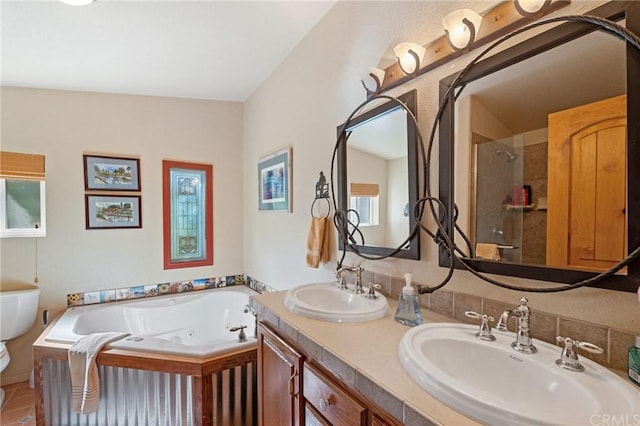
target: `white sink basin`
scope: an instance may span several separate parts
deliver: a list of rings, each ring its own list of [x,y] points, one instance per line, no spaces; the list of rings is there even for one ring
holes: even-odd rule
[[[384,317],[388,311],[388,302],[382,294],[376,292],[377,299],[367,299],[364,294],[354,294],[352,290],[353,286],[349,286],[349,290],[339,290],[336,283],[312,283],[299,286],[288,291],[284,299],[284,306],[291,311],[302,316],[323,321],[351,323],[369,321]]]
[[[498,425],[581,425],[598,424],[605,418],[626,418],[628,422],[640,417],[640,392],[622,379],[602,366],[581,356],[580,360],[585,368],[585,372],[574,372],[560,368],[555,363],[561,352],[561,348],[541,341],[533,340],[539,353],[528,355],[517,352],[509,346],[515,339],[515,334],[494,331],[496,342],[481,341],[474,336],[479,326],[442,323],[422,325],[411,329],[402,338],[399,348],[400,361],[406,371],[422,388],[441,401],[460,412],[485,424]]]

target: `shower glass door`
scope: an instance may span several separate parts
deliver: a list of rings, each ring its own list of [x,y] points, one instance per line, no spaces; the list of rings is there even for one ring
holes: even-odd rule
[[[531,202],[525,194],[526,190],[523,178],[523,135],[516,135],[502,140],[490,140],[478,135],[473,135],[475,150],[474,164],[475,168],[475,191],[472,192],[475,215],[472,221],[475,231],[475,243],[497,244],[501,261],[516,262],[522,262],[523,218],[524,212],[530,208]]]

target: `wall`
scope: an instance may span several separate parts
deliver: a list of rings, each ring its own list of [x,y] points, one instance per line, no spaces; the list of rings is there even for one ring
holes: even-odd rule
[[[383,201],[379,203],[378,210],[378,216],[379,224],[374,226],[363,226],[361,229],[365,243],[369,245],[384,246],[385,240],[385,233],[387,218],[387,204],[384,200],[388,199],[387,177],[388,175],[388,162],[380,157],[352,148],[347,149],[349,183],[377,184],[379,191],[379,200]]]
[[[279,289],[286,289],[305,282],[333,280],[336,258],[317,270],[306,267],[304,261],[305,245],[314,186],[319,170],[324,170],[328,177],[335,140],[335,129],[366,97],[358,78],[371,66],[387,67],[393,60],[392,47],[400,41],[413,40],[425,43],[442,35],[440,20],[450,10],[466,7],[482,12],[498,2],[457,1],[453,2],[338,2],[245,103],[244,134],[244,196],[245,230],[244,257],[245,273]],[[532,309],[616,328],[640,334],[640,306],[635,294],[587,288],[551,294],[527,293]],[[256,162],[259,157],[287,145],[292,145],[294,155],[293,178],[294,205],[292,214],[270,215],[256,212]],[[431,285],[437,283],[447,272],[438,266],[436,246],[422,233],[422,261],[395,259],[367,261],[348,253],[345,264],[362,264],[366,270],[398,277],[407,272],[413,273],[416,281]],[[428,136],[438,103],[438,81],[462,68],[473,56],[465,55],[420,77],[392,92],[399,95],[415,87],[418,91],[418,113],[423,135]],[[491,286],[465,272],[457,271],[446,289],[469,295],[485,297],[514,306],[523,293]],[[583,13],[605,2],[599,1],[573,1],[570,5],[556,14]],[[510,284],[537,285],[536,281],[505,277]],[[433,182],[433,191],[437,193],[437,163],[432,163],[430,172]],[[437,160],[437,145],[433,154]]]
[[[242,103],[30,89],[3,87],[1,150],[41,154],[46,156],[47,236],[38,240],[38,267],[41,309],[49,309],[52,313],[66,307],[66,294],[81,291],[105,289],[242,273],[242,213],[239,207],[242,203]],[[211,163],[214,167],[214,266],[163,271],[162,198],[162,159]],[[142,195],[142,229],[85,230],[83,167],[83,154],[88,152],[140,157]],[[32,283],[35,273],[34,238],[0,239],[1,283]],[[30,345],[42,329],[39,317],[31,333],[8,343],[12,362],[2,375],[3,383],[25,379],[30,369]]]
[[[387,208],[387,221],[384,246],[389,247],[396,247],[402,243],[406,238],[409,228],[409,217],[404,217],[404,208],[408,202],[407,178],[408,174],[408,160],[406,156],[388,161]]]

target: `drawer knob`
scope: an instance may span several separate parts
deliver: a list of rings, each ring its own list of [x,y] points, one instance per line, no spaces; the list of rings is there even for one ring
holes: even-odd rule
[[[331,402],[329,398],[320,398],[319,403],[319,407],[321,411],[322,411],[326,410],[329,405],[331,405]]]

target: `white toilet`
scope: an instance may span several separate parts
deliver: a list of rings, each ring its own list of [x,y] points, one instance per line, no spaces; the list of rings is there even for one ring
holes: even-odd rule
[[[21,336],[30,330],[34,323],[37,315],[40,290],[36,288],[35,289],[8,291],[0,291],[0,373],[6,368],[10,361],[10,356],[5,345],[5,341]],[[0,388],[0,407],[4,400],[4,393]]]

